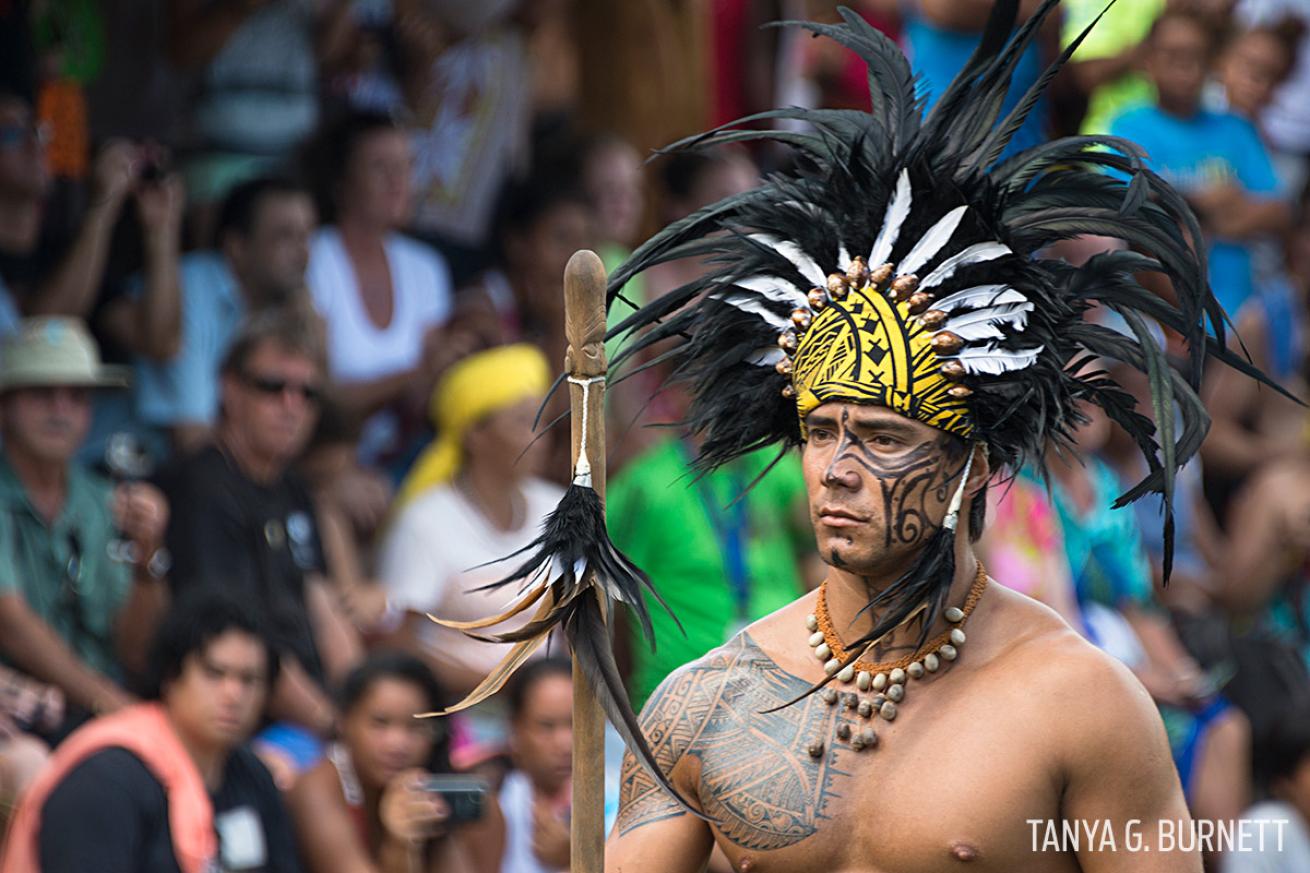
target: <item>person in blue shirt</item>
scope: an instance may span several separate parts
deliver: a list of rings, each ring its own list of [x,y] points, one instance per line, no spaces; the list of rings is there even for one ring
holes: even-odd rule
[[[1233,315],[1253,293],[1252,260],[1249,243],[1254,237],[1283,230],[1291,221],[1290,205],[1282,195],[1274,168],[1253,124],[1235,115],[1204,109],[1201,100],[1204,83],[1217,47],[1218,35],[1202,17],[1184,10],[1168,10],[1156,21],[1148,37],[1146,70],[1157,91],[1156,103],[1129,110],[1113,120],[1110,133],[1138,142],[1148,153],[1149,165],[1186,196],[1207,234],[1209,277],[1214,293],[1228,314]]]
[[[167,360],[137,359],[135,369],[137,414],[147,425],[168,430],[176,448],[186,452],[207,441],[218,413],[220,365],[248,312],[292,303],[303,292],[309,253],[309,241],[318,223],[311,195],[295,183],[271,177],[251,180],[232,189],[220,213],[216,249],[193,252],[183,257],[180,264],[181,322],[176,354]]]

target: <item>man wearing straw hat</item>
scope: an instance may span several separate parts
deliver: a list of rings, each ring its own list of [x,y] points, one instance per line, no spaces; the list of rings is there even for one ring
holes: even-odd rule
[[[125,668],[139,668],[154,624],[167,599],[161,579],[169,563],[161,545],[169,511],[162,495],[150,484],[130,483],[114,487],[73,460],[91,425],[93,390],[125,386],[122,370],[101,364],[98,348],[80,321],[66,318],[35,318],[22,321],[19,331],[0,348],[0,494],[0,657],[29,673],[64,690],[74,717],[118,709],[132,700],[119,684]]]

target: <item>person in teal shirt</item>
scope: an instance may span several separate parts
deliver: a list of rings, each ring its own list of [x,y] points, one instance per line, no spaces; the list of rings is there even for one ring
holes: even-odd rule
[[[80,321],[66,318],[34,318],[23,321],[17,334],[0,347],[0,425],[4,451],[0,451],[0,659],[60,688],[69,702],[69,719],[116,709],[132,701],[120,683],[130,670],[143,670],[151,632],[168,599],[162,578],[170,563],[162,546],[168,510],[161,492],[144,482],[114,486],[73,460],[91,424],[91,390],[123,385],[123,375],[115,368],[101,366],[98,349]]]
[[[606,502],[611,541],[648,574],[686,632],[652,598],[648,604],[658,648],[652,652],[634,623],[630,625],[632,668],[629,687],[638,710],[662,679],[675,669],[722,644],[741,627],[788,604],[806,590],[800,556],[814,547],[799,458],[790,452],[765,474],[777,451],[762,450],[716,470],[697,480],[689,465],[694,452],[683,440],[668,438],[632,460],[609,484]],[[650,525],[651,518],[664,520]]]

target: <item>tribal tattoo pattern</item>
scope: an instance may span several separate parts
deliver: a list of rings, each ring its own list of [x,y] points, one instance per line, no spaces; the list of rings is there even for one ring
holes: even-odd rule
[[[897,456],[890,457],[871,450],[865,441],[851,430],[849,410],[843,410],[840,423],[841,429],[840,441],[830,464],[834,465],[847,460],[856,464],[877,480],[882,499],[881,518],[888,520],[884,533],[884,548],[917,546],[926,541],[940,529],[940,522],[933,520],[928,508],[930,494],[941,506],[947,502],[963,464],[953,471],[946,469],[944,462],[952,455],[949,436],[922,443]]]
[[[667,774],[682,760],[694,757],[701,769],[692,789],[718,833],[744,849],[767,851],[792,846],[816,832],[830,802],[841,796],[833,788],[837,777],[850,775],[836,767],[837,752],[825,744],[816,758],[810,746],[831,736],[837,721],[848,717],[843,707],[830,707],[813,695],[791,706],[765,713],[803,694],[811,684],[782,671],[744,632],[719,650],[669,676],[643,709],[642,726],[659,764]],[[620,835],[646,824],[687,814],[636,763],[630,753],[625,759],[617,826]]]

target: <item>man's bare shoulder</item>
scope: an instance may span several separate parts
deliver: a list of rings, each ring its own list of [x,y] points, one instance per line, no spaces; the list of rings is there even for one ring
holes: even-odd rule
[[[997,585],[987,625],[970,634],[976,638],[990,632],[997,638],[988,645],[990,657],[982,670],[1020,678],[1023,696],[1043,712],[1060,713],[1061,718],[1049,720],[1053,736],[1064,749],[1088,748],[1083,741],[1090,736],[1100,736],[1111,742],[1135,742],[1145,733],[1154,734],[1163,731],[1157,709],[1144,687],[1123,663],[1101,650],[1068,625],[1056,612],[1029,597]]]
[[[725,644],[672,672],[657,688],[643,707],[640,724],[658,764],[690,801],[717,807],[723,798],[700,798],[706,775],[703,765],[708,755],[719,765],[732,756],[732,748],[750,749],[744,742],[748,726],[757,718],[765,719],[756,727],[757,754],[760,737],[777,721],[776,755],[796,757],[805,753],[795,747],[799,729],[792,723],[812,716],[812,706],[784,707],[809,689],[809,683],[787,672],[761,649],[748,630],[741,632]],[[684,814],[629,754],[625,759],[620,788],[620,809],[617,827],[620,834],[652,821]],[[764,714],[781,707],[783,711],[770,717]]]

